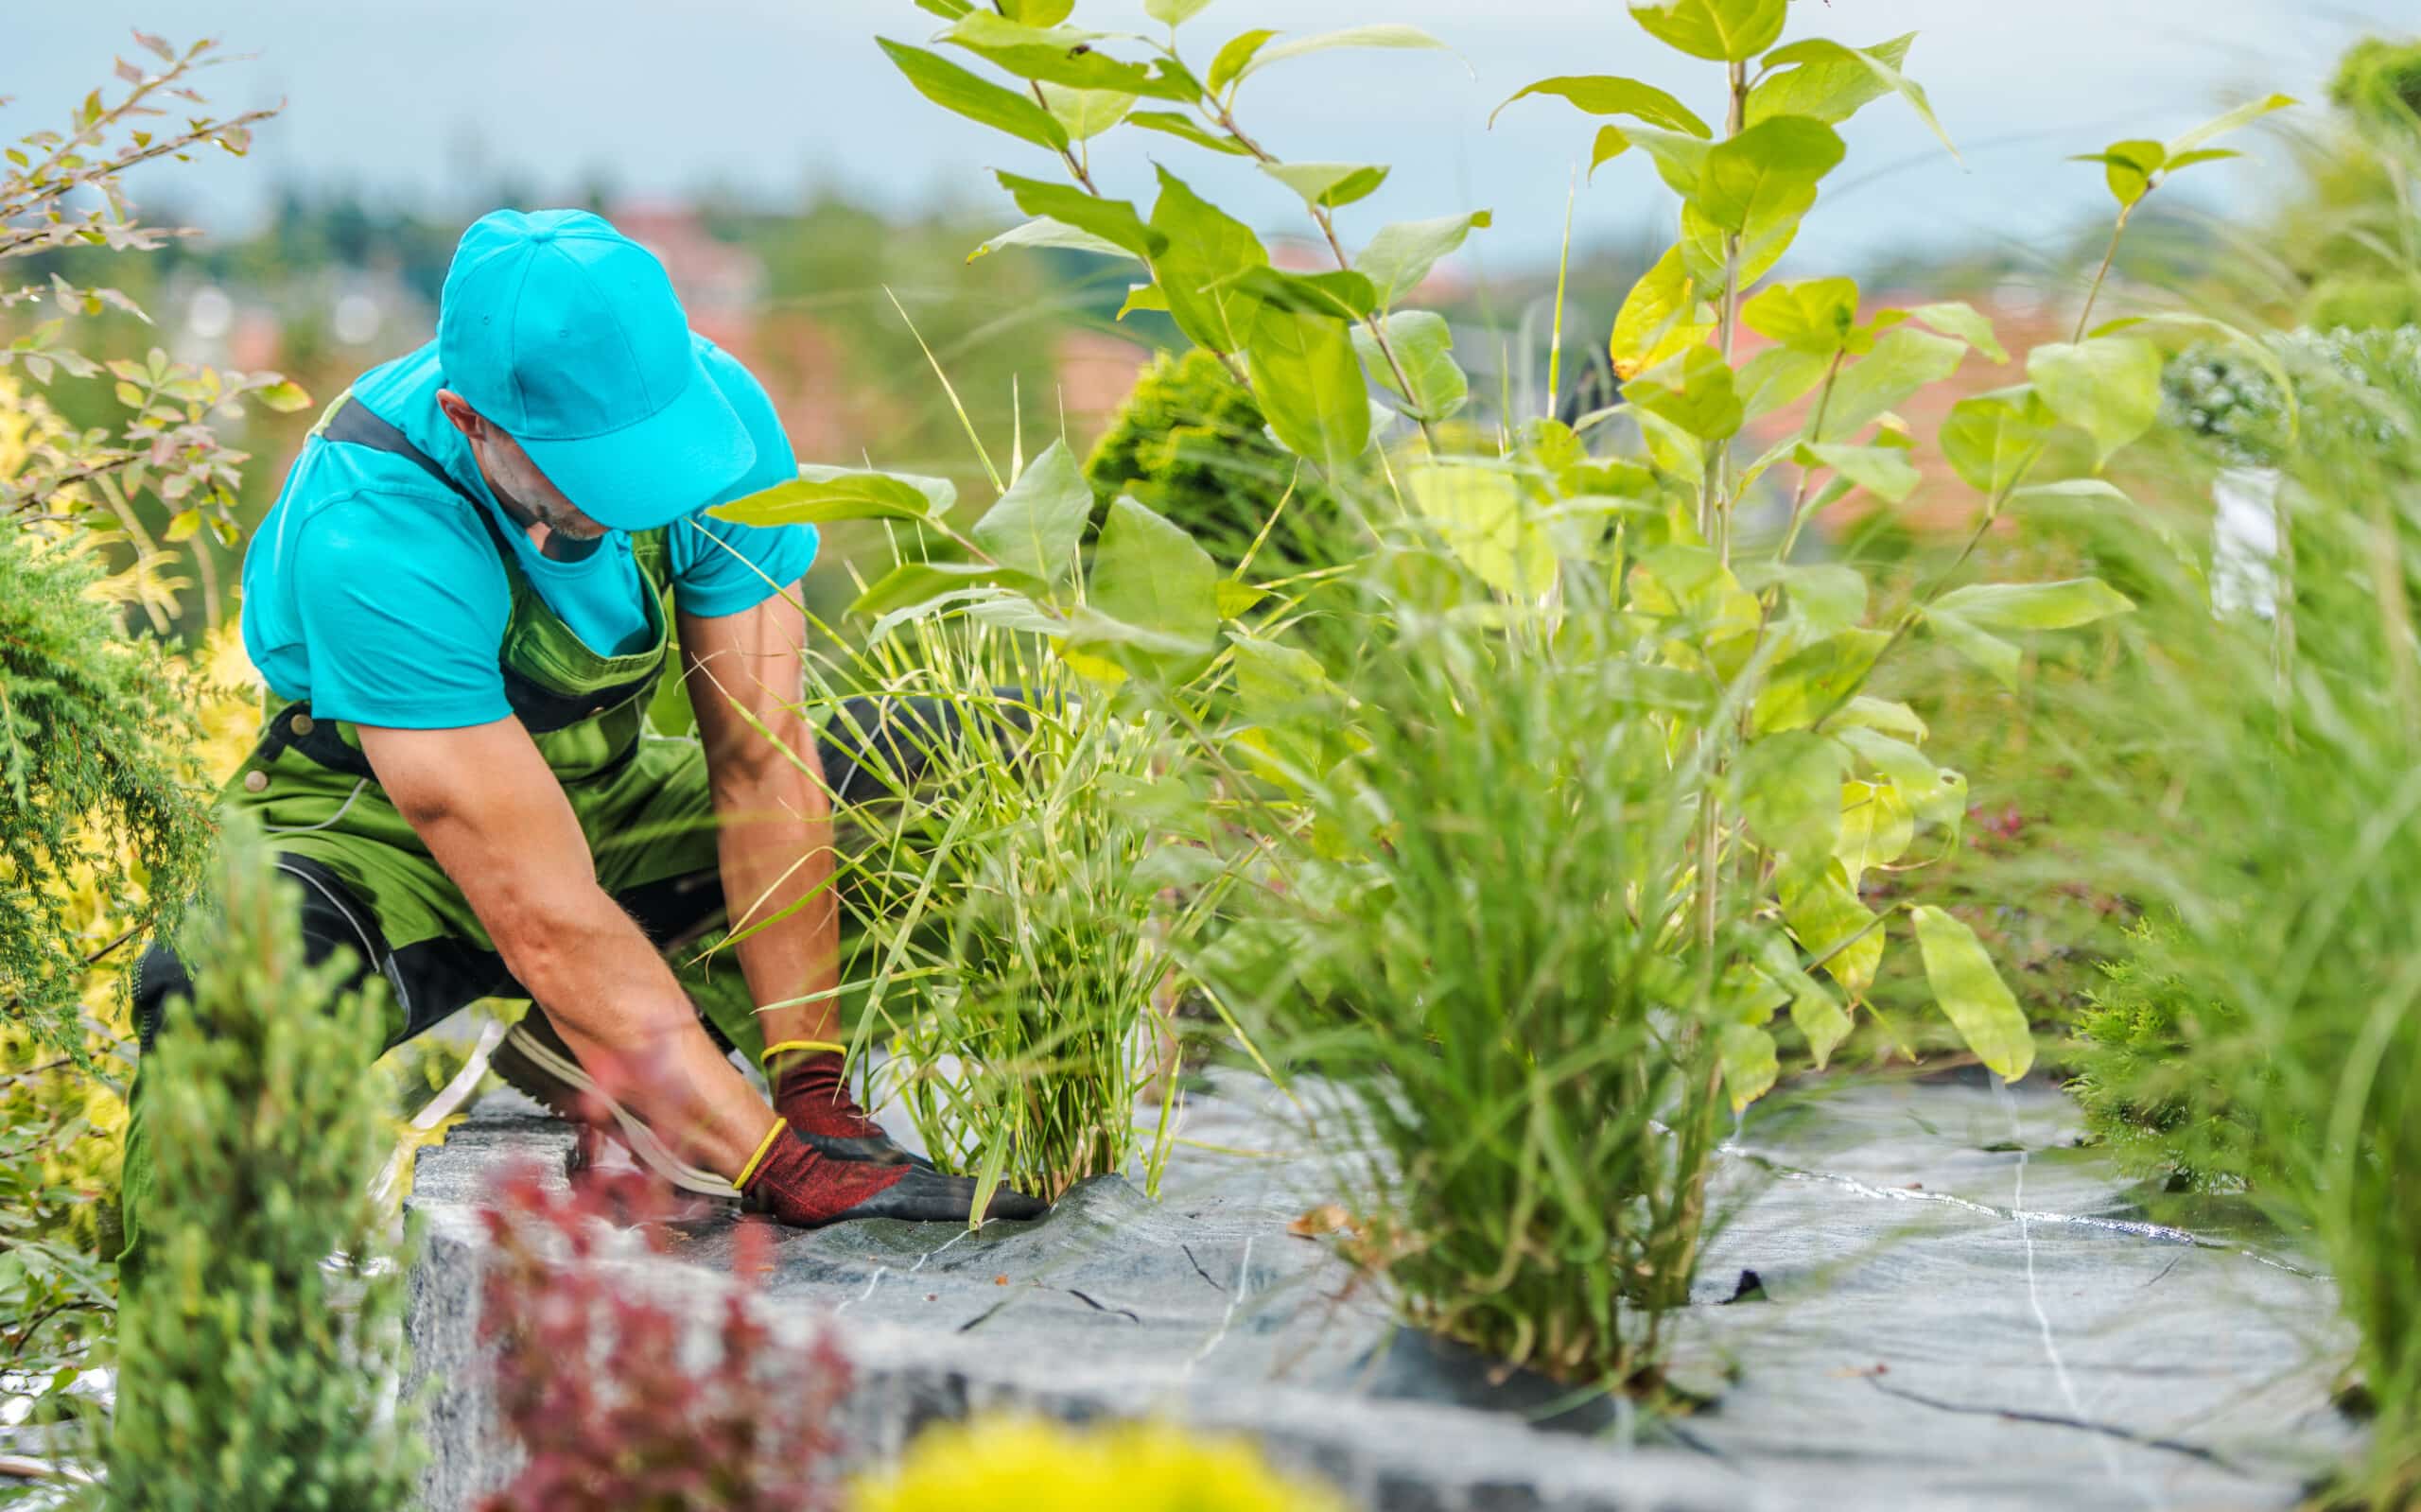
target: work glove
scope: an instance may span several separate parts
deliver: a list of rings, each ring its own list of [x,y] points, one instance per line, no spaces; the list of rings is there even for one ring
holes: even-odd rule
[[[787,1225],[809,1227],[863,1218],[891,1218],[914,1221],[966,1223],[973,1210],[977,1185],[971,1178],[943,1175],[904,1164],[876,1164],[825,1156],[782,1121],[777,1121],[735,1182],[748,1210],[767,1213]],[[1048,1205],[1004,1187],[996,1190],[983,1219],[1026,1220],[1041,1217]]]
[[[820,1154],[833,1159],[882,1165],[908,1165],[932,1173],[932,1163],[898,1145],[856,1102],[848,1090],[845,1046],[829,1041],[792,1040],[769,1046],[762,1055],[775,1111],[788,1121],[793,1133]]]

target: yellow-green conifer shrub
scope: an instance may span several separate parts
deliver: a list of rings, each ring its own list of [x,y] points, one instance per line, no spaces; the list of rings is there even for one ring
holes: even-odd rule
[[[385,1221],[368,1190],[388,1146],[383,1097],[366,1052],[380,1035],[376,995],[340,992],[352,963],[346,952],[306,966],[293,886],[273,871],[256,835],[230,826],[213,881],[214,913],[187,931],[197,1000],[172,1002],[145,1075],[158,1160],[142,1212],[148,1263],[120,1309],[120,1390],[110,1455],[109,1498],[115,1512],[278,1512],[305,1507],[373,1512],[408,1505],[413,1480],[408,1411],[389,1412],[383,1399],[399,1372],[403,1276],[377,1257],[388,1248]]]
[[[1248,1442],[1197,1436],[1165,1424],[1131,1424],[1083,1432],[1036,1419],[996,1418],[968,1424],[941,1426],[921,1436],[896,1472],[862,1481],[852,1490],[850,1512],[1024,1512],[1030,1508],[1117,1508],[1123,1512],[1347,1512],[1345,1500],[1325,1486],[1277,1471]]]

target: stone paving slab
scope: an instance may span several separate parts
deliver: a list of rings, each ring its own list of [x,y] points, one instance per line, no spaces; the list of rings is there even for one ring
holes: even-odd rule
[[[2148,1223],[2104,1161],[2074,1148],[2074,1108],[2049,1089],[1872,1083],[1758,1107],[1729,1146],[1720,1190],[1735,1214],[1715,1241],[1678,1343],[1677,1370],[1716,1390],[1713,1406],[1682,1420],[1646,1421],[1619,1400],[1579,1402],[1537,1382],[1491,1385],[1477,1363],[1395,1327],[1384,1300],[1320,1243],[1290,1235],[1287,1224],[1332,1192],[1322,1156],[1289,1138],[1284,1106],[1261,1084],[1226,1076],[1186,1107],[1181,1146],[1157,1203],[1113,1178],[1087,1184],[1037,1223],[967,1231],[881,1220],[778,1236],[762,1306],[783,1338],[833,1327],[859,1372],[846,1427],[864,1460],[887,1460],[926,1422],[1007,1407],[1079,1420],[1159,1414],[1259,1436],[1278,1457],[1330,1476],[1362,1505],[1384,1509],[1615,1508],[2286,1508],[2356,1440],[2326,1397],[2346,1347],[2328,1284],[2260,1230],[2213,1222],[2192,1231]],[[459,1509],[511,1472],[475,1346],[477,1281],[484,1247],[475,1209],[500,1164],[531,1156],[559,1167],[569,1135],[508,1094],[494,1097],[418,1166],[411,1205],[427,1225],[411,1289],[416,1366],[448,1382],[432,1416],[427,1506]],[[620,1260],[631,1283],[710,1318],[733,1248],[728,1224],[686,1231],[672,1257]]]

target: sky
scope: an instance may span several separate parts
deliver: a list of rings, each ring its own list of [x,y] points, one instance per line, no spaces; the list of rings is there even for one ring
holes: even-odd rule
[[[545,200],[599,180],[624,193],[665,197],[714,186],[780,204],[821,183],[902,212],[941,200],[997,209],[1003,228],[1019,218],[987,176],[994,167],[1049,176],[1046,154],[927,105],[874,48],[874,35],[920,41],[939,24],[903,0],[406,0],[342,6],[321,0],[81,0],[72,8],[0,0],[1,135],[47,126],[131,47],[131,24],[183,41],[209,34],[254,56],[213,79],[214,105],[286,104],[251,158],[176,166],[176,200],[206,228],[240,230],[281,184],[347,185],[470,217],[477,191],[506,176]],[[1917,31],[1907,71],[1927,88],[1963,165],[1894,99],[1875,102],[1844,130],[1851,151],[1793,253],[1799,265],[1983,243],[2047,248],[2109,207],[2098,168],[2063,161],[2121,137],[2168,137],[2235,101],[2274,89],[2319,102],[2336,53],[2362,32],[2421,28],[2421,0],[1793,0],[1790,32],[1865,44]],[[1653,44],[1613,0],[1216,0],[1179,34],[1197,74],[1228,35],[1258,26],[1300,35],[1383,19],[1424,26],[1454,51],[1322,53],[1269,68],[1244,86],[1237,117],[1281,158],[1393,165],[1380,193],[1339,216],[1349,240],[1390,221],[1489,207],[1497,217],[1478,254],[1492,269],[1551,262],[1561,234],[1567,186],[1585,165],[1595,124],[1556,99],[1524,99],[1488,128],[1490,109],[1544,74],[1629,73],[1671,90],[1709,117],[1720,116],[1721,73]],[[1300,218],[1291,194],[1241,164],[1131,130],[1097,144],[1096,175],[1109,192],[1149,199],[1154,156],[1270,229]],[[1637,153],[1603,167],[1575,204],[1575,243],[1637,245],[1669,223],[1670,199]],[[2200,169],[2173,192],[2223,211],[2249,209],[2277,188],[2288,156],[2277,141],[2249,137],[2250,161]],[[1076,20],[1104,30],[1144,27],[1140,0],[1081,0]]]

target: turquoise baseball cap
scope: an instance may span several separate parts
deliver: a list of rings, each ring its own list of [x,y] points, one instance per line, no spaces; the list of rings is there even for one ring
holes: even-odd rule
[[[644,530],[682,518],[733,488],[754,465],[756,450],[744,425],[705,369],[671,281],[656,257],[595,214],[575,210],[497,211],[474,221],[461,238],[442,289],[438,339],[444,384],[513,438],[580,511],[611,529]]]

